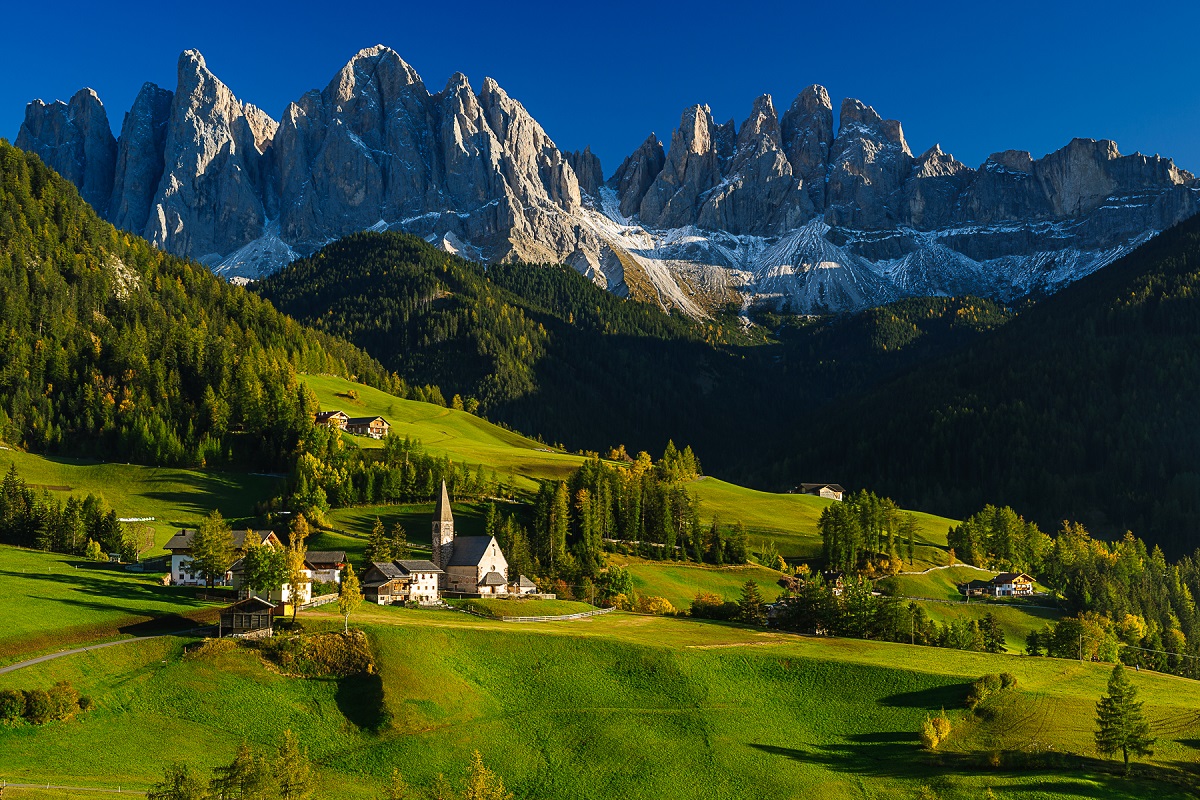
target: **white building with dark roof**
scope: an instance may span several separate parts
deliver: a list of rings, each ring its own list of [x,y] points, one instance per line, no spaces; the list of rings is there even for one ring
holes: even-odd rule
[[[193,541],[197,531],[193,529],[182,529],[175,534],[165,543],[164,549],[170,552],[170,579],[172,585],[201,586],[207,585],[204,576],[192,568]],[[267,530],[254,531],[234,530],[232,536],[234,555],[234,563],[245,553],[247,533],[256,538],[259,545],[283,548],[282,544],[273,531]],[[232,580],[232,573],[227,571],[221,579],[214,581],[215,585],[228,585]]]
[[[428,560],[397,560],[389,562],[374,562],[368,566],[361,579],[362,590],[367,600],[382,605],[413,602],[423,605],[435,604],[440,601],[439,584],[443,571]]]

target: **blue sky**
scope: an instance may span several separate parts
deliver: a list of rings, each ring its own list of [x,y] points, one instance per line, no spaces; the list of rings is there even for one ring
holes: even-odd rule
[[[735,2],[546,4],[373,2],[369,3],[203,4],[161,3],[21,3],[6,7],[0,39],[0,136],[14,139],[29,99],[65,99],[85,84],[98,90],[115,128],[146,79],[174,89],[176,55],[185,48],[200,48],[212,70],[241,97],[275,116],[308,89],[322,87],[356,50],[379,42],[395,48],[436,91],[455,70],[466,73],[475,87],[489,75],[528,108],[564,150],[593,146],[608,173],[653,130],[667,143],[685,105],[708,102],[718,119],[744,119],[755,96],[769,91],[781,112],[805,85],[821,82],[835,100],[855,96],[902,124],[916,153],[937,142],[973,167],[997,149],[1028,149],[1038,157],[1077,136],[1115,139],[1123,152],[1161,153],[1194,171],[1200,170],[1200,78],[1194,44],[1200,17],[1200,3],[1139,2],[877,3]]]

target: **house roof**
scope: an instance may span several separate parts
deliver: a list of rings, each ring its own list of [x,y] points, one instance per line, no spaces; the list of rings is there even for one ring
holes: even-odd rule
[[[275,609],[276,605],[259,597],[253,595],[249,597],[238,601],[226,607],[226,610],[234,610],[248,606],[255,605],[268,609]]]
[[[441,492],[437,502],[434,517],[434,522],[453,522],[453,516],[446,483],[443,479],[441,486]]]
[[[345,413],[339,410],[334,410],[328,411],[317,412],[315,416],[317,421],[323,421],[335,416],[341,415],[342,416],[347,416]]]
[[[507,584],[503,576],[498,572],[493,571],[487,573],[482,580],[479,581],[478,586],[503,586]]]
[[[192,550],[192,543],[197,531],[193,529],[183,529],[174,534],[164,546],[164,550]],[[233,548],[238,549],[245,548],[246,530],[233,530],[232,535]],[[260,544],[264,543],[275,533],[270,530],[258,530],[251,533],[258,535]]]
[[[486,536],[456,536],[453,540],[453,551],[447,566],[477,566],[483,559],[490,544],[494,541],[494,537]]]
[[[346,555],[345,551],[308,551],[305,556],[306,562],[310,564],[342,564],[346,563]]]
[[[844,489],[840,485],[831,483],[801,483],[799,487],[802,492],[807,493],[813,491],[819,491],[820,489],[827,488],[839,493],[844,493]]]
[[[994,585],[1012,584],[1016,579],[1023,578],[1027,581],[1032,582],[1032,577],[1025,573],[1002,572],[991,579],[990,583]]]
[[[377,420],[387,424],[386,420],[380,416],[366,416],[364,417],[358,417],[348,418],[347,425],[368,425]]]
[[[534,583],[524,575],[520,575],[516,584],[517,585],[522,588],[536,588],[536,584]]]
[[[427,560],[399,560],[394,562],[405,574],[418,573],[441,573],[444,572],[432,562]]]
[[[393,562],[372,562],[371,566],[375,567],[385,576],[390,579],[403,578],[405,573]]]

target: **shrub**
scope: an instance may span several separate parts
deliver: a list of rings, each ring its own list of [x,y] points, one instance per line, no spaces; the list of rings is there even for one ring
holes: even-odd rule
[[[941,713],[938,717],[933,718],[932,723],[937,735],[939,743],[947,738],[951,732],[952,726],[943,709]]]
[[[658,615],[672,615],[676,613],[676,609],[666,598],[656,596],[652,597],[645,597],[639,598],[636,610],[642,613]]]
[[[988,699],[998,693],[1016,687],[1017,679],[1010,673],[998,674],[987,674],[972,682],[966,701],[966,706],[971,710],[976,711]]]
[[[736,618],[740,609],[737,603],[725,600],[716,594],[701,592],[696,595],[691,604],[689,612],[691,616],[697,618],[730,621]]]
[[[313,597],[332,594],[339,594],[340,586],[336,581],[330,581],[326,582],[316,581],[311,584],[311,591]]]
[[[70,719],[79,710],[79,692],[67,681],[58,681],[48,692],[51,705],[51,712],[54,719],[63,720]]]
[[[95,706],[95,702],[93,698],[85,695],[80,697],[78,703],[79,710],[82,712],[86,712],[92,710]]]
[[[54,706],[47,690],[35,689],[24,692],[25,704],[25,718],[34,725],[44,724],[53,719]]]
[[[364,632],[355,630],[347,632],[325,633],[306,636],[278,637],[258,643],[264,655],[286,673],[314,677],[345,677],[353,675],[374,673],[375,667],[367,638]]]
[[[940,742],[936,727],[930,717],[926,715],[921,727],[920,738],[923,746],[929,750],[935,750]]]
[[[0,720],[11,722],[19,720],[25,715],[26,707],[26,699],[22,692],[12,689],[0,690]]]

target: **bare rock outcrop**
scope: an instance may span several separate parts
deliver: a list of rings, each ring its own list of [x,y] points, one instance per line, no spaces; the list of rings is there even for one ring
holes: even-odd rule
[[[664,168],[666,161],[664,148],[655,134],[651,133],[635,151],[625,159],[611,178],[608,184],[617,192],[620,213],[626,217],[630,217],[638,213],[642,202],[646,194]]]
[[[151,242],[167,251],[213,263],[222,255],[261,236],[269,214],[264,202],[269,176],[267,153],[277,124],[261,110],[238,100],[230,89],[208,70],[202,54],[192,49],[181,54],[178,66],[178,88],[173,98],[165,142],[166,163],[145,235]]]
[[[126,230],[141,232],[146,229],[154,199],[164,170],[164,158],[167,130],[174,93],[149,82],[143,85],[131,109],[124,117],[117,153],[112,196],[108,208],[108,218],[115,225]]]
[[[83,198],[102,215],[106,214],[113,187],[113,178],[117,155],[117,142],[113,136],[104,106],[92,89],[81,89],[66,103],[59,101],[49,104],[37,99],[27,105],[25,118],[15,141],[17,147],[37,154],[47,165],[75,184]]]

